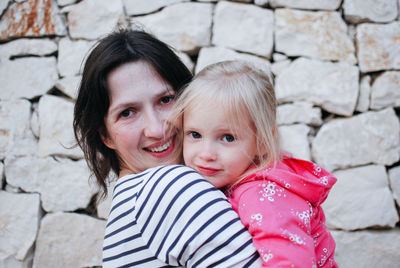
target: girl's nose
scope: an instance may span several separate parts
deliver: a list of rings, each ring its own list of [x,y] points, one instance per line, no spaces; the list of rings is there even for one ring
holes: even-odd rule
[[[199,156],[202,160],[207,161],[215,161],[217,158],[216,150],[215,149],[209,142],[204,142],[202,146],[200,151]]]

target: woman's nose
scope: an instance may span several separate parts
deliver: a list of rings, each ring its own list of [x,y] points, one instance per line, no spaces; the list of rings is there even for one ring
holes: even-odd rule
[[[144,134],[146,137],[155,138],[162,138],[164,135],[164,124],[162,120],[161,116],[154,111],[148,111],[146,114],[144,124]]]

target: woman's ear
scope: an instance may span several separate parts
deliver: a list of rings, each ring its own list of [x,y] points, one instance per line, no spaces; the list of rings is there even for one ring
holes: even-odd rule
[[[108,136],[107,131],[103,129],[99,129],[99,131],[98,129],[99,135],[101,139],[104,144],[105,145],[109,148],[111,149],[115,149],[114,143],[112,139]]]

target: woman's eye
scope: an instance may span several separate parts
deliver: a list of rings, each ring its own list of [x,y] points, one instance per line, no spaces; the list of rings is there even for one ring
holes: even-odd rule
[[[198,139],[202,137],[201,136],[198,132],[195,132],[193,131],[189,133],[189,136],[194,139]]]
[[[120,117],[124,117],[123,118],[127,117],[132,116],[134,112],[130,109],[127,109],[125,110],[120,113]]]
[[[222,140],[225,142],[231,142],[235,141],[235,137],[233,135],[229,134],[225,134],[224,136],[223,134]]]
[[[161,104],[168,104],[172,102],[174,100],[175,96],[165,96],[161,98],[160,101]]]

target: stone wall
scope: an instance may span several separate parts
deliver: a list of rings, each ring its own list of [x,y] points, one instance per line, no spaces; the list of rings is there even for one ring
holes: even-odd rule
[[[88,182],[89,174],[80,150],[68,148],[73,144],[72,119],[73,107],[84,57],[95,41],[117,27],[143,27],[177,49],[185,63],[195,72],[213,62],[229,59],[245,59],[256,63],[274,74],[277,97],[279,101],[278,115],[283,147],[298,157],[315,161],[335,174],[339,180],[324,205],[328,224],[337,242],[336,260],[341,267],[397,267],[400,262],[399,202],[400,198],[399,134],[400,76],[400,37],[399,0],[250,0],[246,1],[132,0],[0,0],[0,230],[0,267],[92,267],[101,265],[102,238],[107,214],[108,200],[95,207],[96,188]]]

